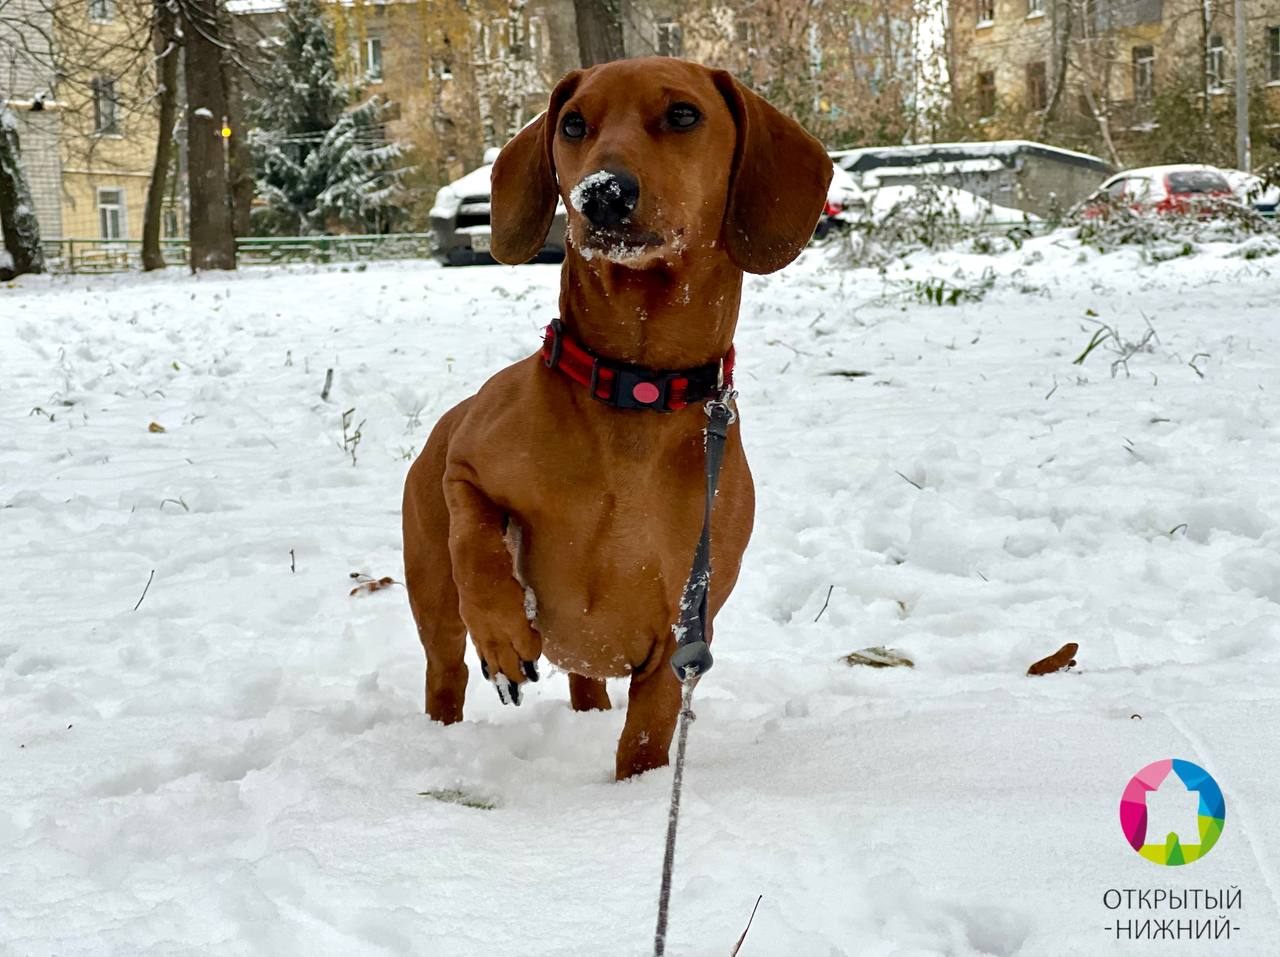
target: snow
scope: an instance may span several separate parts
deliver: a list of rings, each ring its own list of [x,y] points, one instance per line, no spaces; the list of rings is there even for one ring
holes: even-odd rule
[[[570,192],[570,202],[574,209],[581,212],[586,201],[586,192],[597,187],[602,194],[609,193],[615,198],[621,195],[621,186],[614,173],[607,170],[600,170],[586,176],[575,185]]]
[[[742,951],[746,955],[1088,955],[1156,953],[1103,930],[1117,918],[1217,917],[1217,913],[1107,910],[1109,888],[1241,888],[1232,941],[1211,952],[1262,957],[1280,933],[1280,779],[1273,743],[1280,716],[1280,317],[1270,259],[1245,260],[1225,245],[1153,265],[1132,248],[1099,256],[1058,231],[995,256],[960,250],[911,254],[882,271],[848,268],[822,248],[776,276],[747,278],[737,344],[740,421],[758,487],[758,522],[736,592],[716,624],[716,666],[696,691],[675,873],[670,954],[724,957],[760,893],[764,898]],[[351,571],[402,578],[398,511],[404,474],[436,418],[504,365],[534,352],[559,288],[557,267],[449,269],[405,263],[245,270],[227,276],[21,277],[0,299],[0,501],[8,595],[0,630],[0,920],[7,952],[26,954],[225,954],[644,955],[650,952],[671,775],[662,770],[621,785],[610,780],[626,686],[611,684],[614,712],[572,714],[562,673],[525,687],[521,709],[503,708],[473,658],[466,721],[444,729],[421,715],[423,658],[401,587],[350,597]],[[1207,767],[1227,796],[1225,833],[1204,861],[1165,870],[1135,855],[1118,826],[1119,797],[1137,769],[1171,756]],[[1136,342],[1150,321],[1159,337],[1121,366],[1107,344],[1073,365],[1101,320]],[[876,644],[905,653],[915,668],[849,669],[840,656]],[[1080,643],[1075,673],[1028,679],[1026,666],[1070,640]],[[981,301],[928,305],[921,285],[974,283],[992,277]],[[353,454],[342,447],[341,413],[352,408],[362,436]],[[327,368],[336,370],[330,402],[318,398]]]
[[[194,110],[194,115],[204,118],[212,118],[213,114],[207,107],[201,107]]]

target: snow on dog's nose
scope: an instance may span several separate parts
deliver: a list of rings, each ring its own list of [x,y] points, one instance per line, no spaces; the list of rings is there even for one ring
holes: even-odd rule
[[[600,228],[612,227],[626,222],[638,203],[640,188],[635,176],[624,170],[603,169],[587,175],[571,190],[570,199],[575,209],[582,213],[593,226]]]

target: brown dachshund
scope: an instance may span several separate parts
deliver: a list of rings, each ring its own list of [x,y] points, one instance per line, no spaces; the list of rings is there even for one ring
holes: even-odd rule
[[[553,90],[547,111],[505,146],[492,172],[492,251],[501,262],[519,264],[539,253],[561,197],[569,210],[559,315],[540,352],[503,370],[441,418],[407,477],[403,510],[406,577],[411,607],[426,654],[426,712],[444,724],[461,720],[468,673],[464,660],[467,633],[502,700],[520,704],[522,682],[537,679],[540,656],[567,671],[574,710],[609,709],[605,678],[630,678],[628,713],[615,760],[619,780],[665,764],[679,709],[680,686],[668,662],[676,646],[673,627],[701,528],[705,498],[703,401],[717,391],[731,356],[744,272],[771,273],[793,260],[811,237],[831,176],[831,162],[816,139],[726,73],[670,58],[624,60],[569,73]],[[711,617],[733,589],[754,519],[754,490],[737,428],[730,431],[712,525]]]

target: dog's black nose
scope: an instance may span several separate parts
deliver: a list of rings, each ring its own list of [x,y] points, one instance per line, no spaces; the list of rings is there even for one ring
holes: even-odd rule
[[[571,203],[596,227],[610,227],[625,222],[637,205],[640,191],[638,180],[628,171],[607,169],[592,173],[582,179],[571,191]]]

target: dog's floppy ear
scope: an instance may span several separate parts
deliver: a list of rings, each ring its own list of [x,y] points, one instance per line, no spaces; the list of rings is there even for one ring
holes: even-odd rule
[[[834,166],[819,141],[725,71],[714,71],[713,80],[729,107],[738,131],[721,239],[730,257],[744,271],[761,274],[774,272],[791,262],[810,240],[825,203]]]
[[[581,71],[572,71],[564,77],[551,93],[548,109],[523,129],[504,146],[493,166],[491,177],[491,255],[501,262],[514,265],[528,261],[542,249],[553,219],[558,197],[557,183],[551,149],[557,127],[560,108],[576,87]]]

